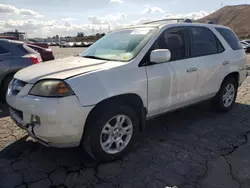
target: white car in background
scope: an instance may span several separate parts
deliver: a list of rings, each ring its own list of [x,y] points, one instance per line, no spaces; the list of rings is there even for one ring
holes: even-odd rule
[[[241,43],[246,53],[250,53],[250,43],[249,43],[242,41],[241,42]]]
[[[69,47],[73,47],[74,46],[74,42],[68,42],[62,41],[64,42],[60,42],[59,46],[63,48]]]
[[[250,45],[250,39],[244,39],[246,40],[243,40],[241,41],[247,44]]]
[[[134,26],[114,31],[103,37],[78,56],[61,59],[26,68],[15,74],[14,79],[10,84],[7,95],[7,101],[10,107],[10,113],[12,118],[20,127],[24,129],[34,138],[46,146],[65,147],[83,146],[89,155],[100,161],[108,161],[116,159],[128,152],[134,144],[139,131],[144,130],[146,120],[170,111],[210,99],[215,109],[222,112],[227,112],[233,107],[237,94],[237,90],[247,76],[246,67],[246,55],[237,37],[229,28],[213,24],[183,23],[169,24],[163,21]]]

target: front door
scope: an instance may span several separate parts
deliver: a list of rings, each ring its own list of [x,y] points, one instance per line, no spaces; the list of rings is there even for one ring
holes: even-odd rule
[[[193,59],[189,58],[189,30],[184,27],[177,27],[175,28],[168,29],[162,33],[153,46],[150,50],[157,49],[169,49],[171,53],[171,58],[169,62],[159,64],[155,64],[146,66],[146,70],[148,78],[148,117],[153,116],[188,104],[195,100],[196,94],[195,90],[197,81],[197,62]]]

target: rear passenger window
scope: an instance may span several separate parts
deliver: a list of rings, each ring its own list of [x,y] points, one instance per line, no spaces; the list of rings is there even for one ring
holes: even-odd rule
[[[222,45],[213,32],[207,28],[203,27],[192,27],[191,29],[192,41],[193,41],[192,45],[191,56],[194,57],[210,55],[220,53],[224,51],[224,49]]]
[[[0,55],[3,54],[9,53],[10,52],[6,49],[0,46]]]
[[[231,47],[234,50],[239,50],[243,49],[243,48],[240,42],[238,37],[237,37],[235,33],[228,29],[224,28],[216,28],[216,29],[222,36],[227,42]]]

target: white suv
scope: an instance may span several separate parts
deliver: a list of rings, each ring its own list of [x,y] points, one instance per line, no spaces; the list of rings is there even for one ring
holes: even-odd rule
[[[218,111],[227,112],[232,108],[235,102],[238,87],[242,84],[247,75],[245,66],[246,62],[246,55],[237,37],[229,28],[217,25],[209,24],[181,23],[169,24],[162,22],[139,25],[114,31],[99,40],[78,56],[61,59],[29,67],[18,72],[10,84],[7,95],[7,101],[10,107],[10,113],[13,120],[31,136],[46,146],[65,147],[83,146],[89,155],[100,161],[107,161],[115,159],[127,152],[132,147],[139,132],[144,129],[146,120],[155,116],[211,98],[212,104]]]

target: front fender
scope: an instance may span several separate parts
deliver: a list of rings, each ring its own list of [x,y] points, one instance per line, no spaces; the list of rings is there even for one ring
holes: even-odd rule
[[[114,68],[92,72],[67,79],[66,81],[71,87],[74,92],[79,99],[80,103],[84,106],[89,106],[94,105],[108,98],[119,95],[131,93],[132,94],[136,94],[141,97],[144,106],[147,106],[147,78],[146,73],[144,67],[119,66]]]

